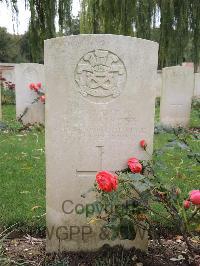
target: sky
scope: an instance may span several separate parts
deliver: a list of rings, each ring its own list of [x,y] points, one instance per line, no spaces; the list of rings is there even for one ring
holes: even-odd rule
[[[18,0],[18,7],[19,11],[18,20],[18,26],[16,26],[16,21],[13,21],[13,17],[12,13],[11,8],[7,7],[7,6],[5,2],[6,1],[0,2],[0,27],[6,27],[9,33],[22,34],[28,29],[28,25],[30,14],[29,10],[25,9],[25,0]],[[80,10],[80,0],[73,0],[72,12],[75,17],[77,15],[79,10]]]

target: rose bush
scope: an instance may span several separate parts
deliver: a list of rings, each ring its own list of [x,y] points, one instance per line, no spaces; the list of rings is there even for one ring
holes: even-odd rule
[[[190,203],[193,203],[191,204],[196,205],[200,207],[200,190],[192,190],[189,194],[189,198],[184,202],[184,206],[186,209],[190,207]]]
[[[32,102],[34,103],[38,101],[41,101],[44,105],[45,103],[45,95],[43,87],[42,89],[42,85],[39,81],[39,83],[30,83],[28,87],[29,87],[29,89],[34,91],[36,94],[36,99]]]
[[[45,104],[45,95],[43,87],[42,89],[42,85],[39,81],[39,83],[30,83],[28,86],[28,88],[36,93],[36,97],[31,104],[33,104],[39,101],[44,104]],[[24,111],[18,119],[18,121],[22,122],[22,118],[25,116],[28,111],[29,108],[27,106]]]
[[[109,239],[121,238],[134,239],[137,232],[136,228],[140,228],[143,230],[149,230],[153,236],[160,225],[151,220],[153,215],[160,216],[164,221],[168,221],[176,227],[178,233],[182,234],[190,250],[191,247],[187,240],[188,235],[191,234],[190,225],[192,220],[192,226],[195,222],[195,216],[198,216],[200,209],[200,190],[194,190],[189,193],[189,198],[181,204],[181,192],[179,188],[169,187],[163,184],[155,175],[150,161],[140,161],[135,157],[131,157],[127,162],[127,168],[117,172],[115,174],[105,171],[97,172],[95,185],[93,190],[96,192],[96,200],[93,204],[96,208],[96,215],[91,221],[103,220],[106,223],[104,227],[108,230],[109,234],[107,234]],[[166,216],[164,216],[154,208],[154,204],[161,205],[162,208],[166,210]],[[143,140],[139,142],[140,147],[148,154],[147,147],[147,141]]]

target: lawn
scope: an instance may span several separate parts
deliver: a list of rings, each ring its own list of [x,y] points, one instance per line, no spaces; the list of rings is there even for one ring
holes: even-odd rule
[[[33,127],[27,130],[23,129],[19,123],[15,121],[15,106],[11,105],[3,105],[3,122],[9,127],[0,132],[0,197],[1,201],[0,206],[0,228],[6,228],[13,225],[20,230],[31,233],[44,232],[45,224],[45,165],[44,142],[44,128],[40,127]],[[181,201],[186,196],[189,190],[200,188],[200,166],[195,159],[188,155],[192,152],[181,141],[177,141],[173,132],[167,132],[159,130],[155,133],[154,144],[154,150],[155,172],[165,184],[170,184],[177,186],[181,189]],[[200,131],[197,130],[195,133],[186,133],[187,141],[193,152],[200,153]],[[192,109],[190,125],[195,128],[200,127],[200,112],[199,105],[194,104]],[[156,107],[156,121],[159,122],[159,106]]]
[[[1,200],[0,209],[0,228],[4,227],[8,227],[14,224],[24,231],[28,230],[30,232],[44,229],[45,223],[45,166],[44,143],[44,129],[40,127],[29,129],[31,130],[19,131],[21,125],[15,121],[15,107],[11,105],[3,106],[3,120],[12,128],[0,133],[0,180],[1,184],[0,189],[0,196]]]

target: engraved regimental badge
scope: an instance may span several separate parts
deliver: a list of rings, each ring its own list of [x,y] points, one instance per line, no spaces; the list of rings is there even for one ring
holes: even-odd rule
[[[109,101],[119,96],[122,90],[125,85],[126,79],[126,71],[125,67],[123,63],[118,56],[109,51],[105,50],[96,50],[88,53],[81,58],[77,65],[75,72],[75,79],[78,85],[80,94],[91,101],[100,103]]]

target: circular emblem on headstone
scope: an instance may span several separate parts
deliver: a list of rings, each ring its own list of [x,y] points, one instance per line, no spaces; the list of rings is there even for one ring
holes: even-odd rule
[[[109,101],[119,96],[121,92],[125,85],[126,79],[126,70],[124,65],[122,61],[118,56],[111,52],[106,50],[96,50],[88,53],[81,58],[77,65],[75,72],[75,79],[78,85],[79,90],[80,94],[89,100],[100,103]]]

